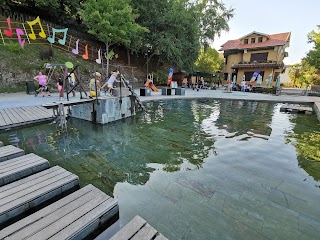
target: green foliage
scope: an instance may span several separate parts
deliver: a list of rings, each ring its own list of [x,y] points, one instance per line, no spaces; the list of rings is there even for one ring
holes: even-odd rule
[[[167,83],[168,75],[168,70],[162,70],[161,69],[157,70],[154,74],[154,82],[158,84],[165,84]]]
[[[198,15],[200,18],[201,41],[204,45],[209,43],[209,42],[214,40],[216,36],[221,36],[222,31],[229,31],[228,21],[233,17],[234,13],[234,9],[231,8],[227,9],[225,5],[221,2],[217,0],[200,0],[202,1],[197,1]]]
[[[128,0],[89,0],[84,2],[82,6],[83,8],[80,12],[83,21],[89,28],[88,32],[96,37],[107,45],[109,46],[113,44],[122,44],[126,46],[130,44],[131,41],[130,36],[146,31],[148,30],[135,23],[135,19],[139,16],[133,13],[132,7],[129,5],[130,1]]]
[[[215,73],[220,70],[222,65],[223,61],[224,60],[220,59],[219,54],[216,50],[210,47],[205,48],[207,49],[202,48],[199,55],[198,59],[195,64],[198,71],[211,73]]]
[[[7,51],[13,52],[11,53],[19,54],[23,52],[24,51],[23,47],[22,49],[19,43],[8,43],[5,45],[3,46],[9,50]]]
[[[320,26],[318,26],[318,28],[319,32],[314,31],[314,30],[309,33],[308,36],[308,40],[309,42],[314,44],[314,45],[313,49],[308,52],[306,57],[305,59],[310,65],[315,67],[319,72],[320,68]]]
[[[141,47],[141,53],[149,52],[150,59],[155,58],[161,63],[172,65],[177,69],[192,70],[200,49],[199,39],[200,35],[199,28],[199,20],[196,9],[195,7],[187,5],[188,1],[182,0],[183,1],[171,0],[166,1],[160,0],[151,1],[147,0],[141,0],[139,1],[134,1],[133,6],[139,15],[137,21],[140,25],[144,26],[151,31],[143,37],[143,43]]]
[[[311,85],[318,85],[320,82],[320,77],[318,73],[318,71],[315,66],[310,65],[310,63],[305,59],[303,59],[301,63],[292,65],[289,69],[289,75],[293,85],[297,87],[301,87],[306,88]]]

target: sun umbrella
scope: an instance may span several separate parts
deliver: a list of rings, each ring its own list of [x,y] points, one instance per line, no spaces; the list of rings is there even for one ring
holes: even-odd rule
[[[256,82],[255,81],[258,76],[260,72],[260,70],[256,71],[255,71],[252,76],[250,80],[250,83]]]
[[[259,74],[257,78],[257,85],[261,85],[262,83],[262,76]]]
[[[280,88],[280,75],[278,75],[276,79],[276,83],[275,86],[276,88]]]
[[[235,74],[233,77],[233,83],[236,84],[237,79],[235,78],[237,78]]]

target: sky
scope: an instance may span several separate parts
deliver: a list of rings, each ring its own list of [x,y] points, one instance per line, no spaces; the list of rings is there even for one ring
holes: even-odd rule
[[[286,32],[291,32],[290,47],[286,49],[290,56],[284,59],[284,64],[292,64],[299,63],[301,58],[305,57],[307,52],[313,47],[313,44],[307,43],[307,34],[313,30],[318,31],[317,25],[320,25],[320,0],[270,0],[266,1],[262,0],[220,0],[225,4],[227,8],[235,8],[234,16],[229,22],[230,32],[222,32],[220,39],[217,37],[211,46],[218,50],[226,41],[240,38],[254,31],[255,31],[267,34],[272,34]]]

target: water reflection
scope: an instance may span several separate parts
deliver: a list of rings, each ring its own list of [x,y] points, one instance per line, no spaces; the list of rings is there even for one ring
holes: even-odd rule
[[[295,124],[292,132],[287,134],[287,143],[293,144],[296,148],[297,155],[298,161],[299,166],[303,169],[316,180],[320,180],[320,127],[320,123],[316,117],[310,118],[309,116],[302,114],[293,114],[290,116],[291,122]]]
[[[13,141],[21,140],[18,145],[28,153],[33,152],[49,160],[52,166],[59,165],[78,175],[83,186],[90,183],[103,190],[108,194],[112,195],[114,187],[117,182],[127,182],[135,185],[144,184],[149,180],[150,174],[156,170],[160,170],[168,172],[187,171],[196,171],[202,168],[208,158],[217,156],[221,153],[216,149],[215,144],[219,138],[243,141],[253,141],[249,143],[254,146],[253,138],[260,138],[267,141],[271,133],[271,123],[275,105],[276,104],[239,101],[189,100],[167,100],[167,101],[147,102],[147,111],[139,114],[135,117],[127,119],[103,126],[90,124],[90,122],[74,119],[68,120],[68,134],[62,136],[56,132],[54,126],[49,124],[39,125],[0,135],[0,139],[8,144],[9,137]]]

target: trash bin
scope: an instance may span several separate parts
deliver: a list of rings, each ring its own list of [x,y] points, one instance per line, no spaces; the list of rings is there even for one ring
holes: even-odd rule
[[[36,92],[35,86],[34,82],[26,82],[26,84],[27,90],[26,88],[27,94],[35,94]]]

